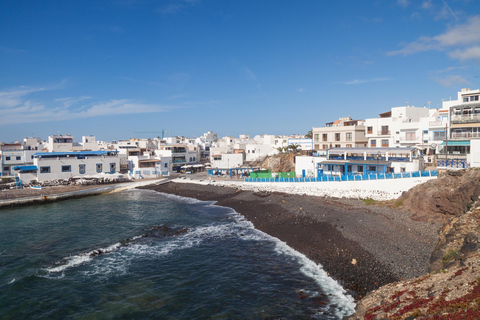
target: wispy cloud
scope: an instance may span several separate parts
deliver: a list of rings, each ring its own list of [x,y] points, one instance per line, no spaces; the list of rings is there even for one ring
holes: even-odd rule
[[[162,14],[167,15],[175,14],[183,11],[187,8],[199,2],[199,0],[174,0],[156,9],[156,11]]]
[[[300,88],[296,91],[301,92],[306,92],[307,90],[303,88]]]
[[[408,0],[397,0],[397,4],[403,7],[408,7],[410,3],[410,1]]]
[[[125,80],[132,82],[138,83],[145,84],[153,86],[163,87],[167,87],[166,85],[159,82],[151,81],[142,80],[130,78],[128,77],[120,77],[120,79]]]
[[[353,85],[369,83],[375,82],[388,81],[392,79],[387,77],[384,77],[380,78],[362,79],[357,79],[341,82],[338,83],[349,85]]]
[[[448,55],[452,58],[460,60],[480,59],[480,52],[479,48],[480,42],[480,16],[477,15],[468,19],[464,24],[458,24],[450,28],[445,33],[432,37],[421,37],[417,40],[413,42],[404,44],[402,49],[388,52],[387,55],[393,56],[394,55],[408,55],[426,51],[435,50],[446,51]]]
[[[0,51],[9,54],[22,54],[27,52],[26,50],[14,48],[2,46],[0,46]]]
[[[0,122],[3,124],[16,124],[55,121],[104,116],[108,115],[152,113],[167,112],[178,107],[145,103],[141,101],[126,99],[113,99],[106,101],[91,101],[87,103],[86,100],[94,100],[90,97],[72,98],[60,98],[45,102],[36,100],[31,97],[36,92],[58,89],[58,86],[48,87],[38,87],[36,88],[24,86],[16,88],[7,89],[0,91],[0,112],[2,115]]]
[[[246,67],[241,67],[240,70],[248,79],[253,80],[257,80],[257,78],[255,74],[250,68]]]
[[[445,87],[449,87],[453,85],[471,85],[471,83],[459,75],[452,75],[442,78],[435,78],[435,81],[439,83],[443,86]]]

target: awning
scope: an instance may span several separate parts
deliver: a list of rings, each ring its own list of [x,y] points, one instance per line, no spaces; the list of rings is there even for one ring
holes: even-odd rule
[[[31,171],[38,170],[37,166],[17,166],[12,169],[14,170],[27,171]]]
[[[453,141],[448,141],[448,146],[470,146],[470,141],[459,141],[451,140]],[[440,146],[445,146],[446,144],[445,140],[444,142],[441,143]]]

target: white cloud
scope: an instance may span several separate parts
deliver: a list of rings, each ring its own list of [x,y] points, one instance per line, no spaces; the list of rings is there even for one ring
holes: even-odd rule
[[[0,120],[0,124],[14,124],[57,121],[110,115],[111,116],[122,114],[156,113],[168,111],[176,107],[156,104],[150,104],[128,99],[114,99],[107,101],[96,101],[88,103],[84,103],[86,99],[93,100],[89,97],[73,98],[61,98],[48,102],[37,101],[29,97],[36,92],[56,89],[59,87],[49,87],[33,88],[24,86],[0,91],[0,112],[2,116]]]
[[[391,80],[391,79],[387,77],[382,77],[384,78],[380,78],[362,79],[356,79],[343,82],[341,83],[348,85],[364,84],[367,83],[378,82]]]
[[[174,14],[182,11],[187,7],[195,5],[198,1],[199,0],[178,0],[174,1],[171,1],[171,3],[169,3],[157,9],[156,11],[166,15],[170,14]]]
[[[463,50],[459,49],[449,53],[449,57],[455,58],[461,61],[470,60],[480,60],[480,46],[475,46],[477,47],[473,47]]]
[[[437,50],[446,51],[450,57],[461,60],[472,59],[478,58],[477,46],[480,44],[480,16],[475,16],[470,18],[463,24],[456,24],[444,33],[433,37],[421,37],[417,40],[410,43],[404,44],[401,50],[387,52],[387,55],[408,55],[424,51]]]
[[[303,88],[299,88],[298,91],[299,92],[306,92],[307,90]]]
[[[432,6],[431,0],[426,0],[425,2],[424,0],[421,6],[422,9],[426,9],[427,10],[433,7]]]
[[[241,72],[249,79],[252,80],[256,80],[257,78],[255,74],[252,70],[247,67],[244,67],[240,68]]]
[[[449,87],[453,85],[471,85],[471,83],[459,75],[453,75],[442,78],[436,78],[435,80],[443,86],[445,87]]]
[[[397,1],[398,5],[399,5],[403,7],[407,7],[409,4],[409,0],[399,0]]]

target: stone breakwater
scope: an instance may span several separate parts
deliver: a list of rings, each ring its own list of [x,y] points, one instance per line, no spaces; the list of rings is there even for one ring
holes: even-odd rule
[[[208,180],[176,179],[175,182],[181,182],[202,184],[206,185],[211,184],[219,186],[238,188],[245,190],[257,192],[280,192],[294,194],[324,197],[344,198],[355,199],[371,199],[379,201],[397,199],[404,192],[409,190],[415,186],[437,177],[422,177],[420,178],[411,178],[363,181],[333,182],[249,182],[230,180]]]
[[[2,191],[0,194],[2,200],[0,200],[0,209],[8,207],[28,205],[48,203],[64,200],[84,197],[122,191],[152,184],[153,185],[161,183],[165,183],[168,179],[161,179],[157,180],[145,180],[115,184],[100,186],[102,187],[82,186],[72,186],[50,187],[42,189],[32,189],[28,188],[15,190]],[[5,196],[10,194],[10,197]]]

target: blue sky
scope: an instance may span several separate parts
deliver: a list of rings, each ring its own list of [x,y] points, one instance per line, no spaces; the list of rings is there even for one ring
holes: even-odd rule
[[[475,0],[308,1],[266,0],[184,0],[52,1],[2,0],[0,7],[0,141],[9,142],[31,136],[46,138],[51,134],[70,133],[79,141],[82,135],[92,134],[103,140],[155,137],[164,129],[173,135],[198,136],[208,131],[217,132],[220,136],[246,134],[304,134],[311,129],[344,116],[360,119],[371,118],[394,107],[407,104],[441,106],[441,99],[454,99],[461,88],[479,89],[480,39],[480,4]]]

